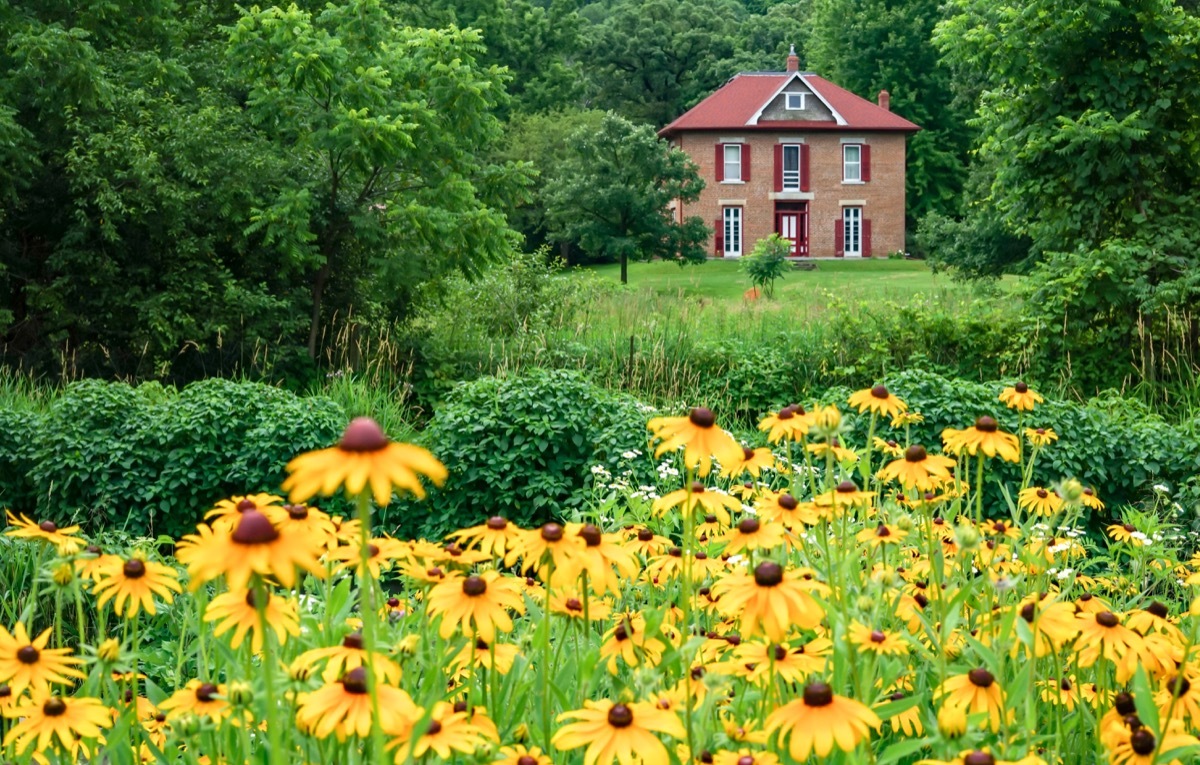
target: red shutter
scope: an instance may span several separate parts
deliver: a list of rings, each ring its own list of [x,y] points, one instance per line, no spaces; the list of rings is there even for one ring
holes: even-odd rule
[[[715,177],[717,183],[724,181],[724,144],[717,142],[715,150]]]
[[[864,219],[862,223],[862,241],[863,257],[872,257],[871,232],[871,221],[868,219]]]
[[[843,221],[841,217],[835,219],[835,256],[844,256],[844,230]]]
[[[714,251],[719,256],[724,256],[723,218],[719,218],[715,220],[714,230],[715,234],[714,239]]]
[[[806,192],[810,190],[809,153],[809,145],[805,143],[800,145],[800,190]]]
[[[774,192],[783,192],[783,145],[777,143],[774,148]]]
[[[751,181],[751,146],[748,144],[743,144],[741,148],[742,181],[747,182]]]
[[[868,183],[871,179],[871,174],[870,169],[871,165],[870,160],[870,146],[865,144],[861,145],[861,180]]]

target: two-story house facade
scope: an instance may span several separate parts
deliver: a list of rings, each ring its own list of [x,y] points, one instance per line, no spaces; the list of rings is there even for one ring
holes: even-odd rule
[[[798,72],[798,57],[789,55],[785,72],[741,73],[658,133],[696,161],[707,186],[696,202],[674,207],[677,218],[699,214],[714,227],[713,256],[736,257],[749,253],[757,241],[775,233],[791,241],[795,257],[867,257],[905,250],[905,153],[907,137],[921,128],[890,111],[888,92],[882,91],[874,104],[812,73]]]

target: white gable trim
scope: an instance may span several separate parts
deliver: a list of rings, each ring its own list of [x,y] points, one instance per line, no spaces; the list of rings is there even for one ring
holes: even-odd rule
[[[832,106],[803,76],[799,71],[786,79],[784,83],[765,101],[746,123],[748,125],[757,125],[766,107],[779,97],[794,80],[799,79],[805,86],[832,114],[837,124],[843,126],[848,124],[844,117],[836,110]]]

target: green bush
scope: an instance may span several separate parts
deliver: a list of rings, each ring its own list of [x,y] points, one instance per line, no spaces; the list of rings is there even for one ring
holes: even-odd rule
[[[506,378],[487,377],[457,386],[436,413],[423,441],[446,466],[451,476],[443,488],[432,492],[427,503],[403,502],[384,510],[383,523],[401,528],[403,532],[430,536],[473,525],[496,513],[526,527],[544,523],[584,504],[593,464],[616,467],[623,452],[635,449],[646,451],[648,408],[626,396],[605,391],[574,372],[534,370],[524,375]]]
[[[757,288],[768,298],[773,298],[775,281],[783,277],[792,268],[787,258],[792,254],[792,243],[777,234],[772,234],[756,243],[751,253],[741,260],[740,266],[750,279],[753,285]]]
[[[346,421],[345,413],[335,403],[320,397],[302,398],[264,384],[213,379],[195,383],[177,393],[150,382],[137,387],[88,379],[68,386],[49,408],[47,414],[23,434],[31,444],[28,474],[32,487],[30,512],[61,522],[71,517],[91,528],[122,529],[137,535],[186,534],[215,502],[229,495],[278,490],[287,460],[299,452],[328,445],[337,439]]]

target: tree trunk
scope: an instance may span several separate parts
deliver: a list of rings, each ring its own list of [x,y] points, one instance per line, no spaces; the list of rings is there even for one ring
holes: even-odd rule
[[[627,284],[627,272],[628,258],[627,254],[623,251],[620,256],[620,280],[623,285]]]
[[[318,270],[313,284],[312,295],[312,312],[308,345],[308,357],[315,360],[317,353],[317,342],[319,331],[323,292],[330,275],[330,263],[327,257],[325,264]]]

